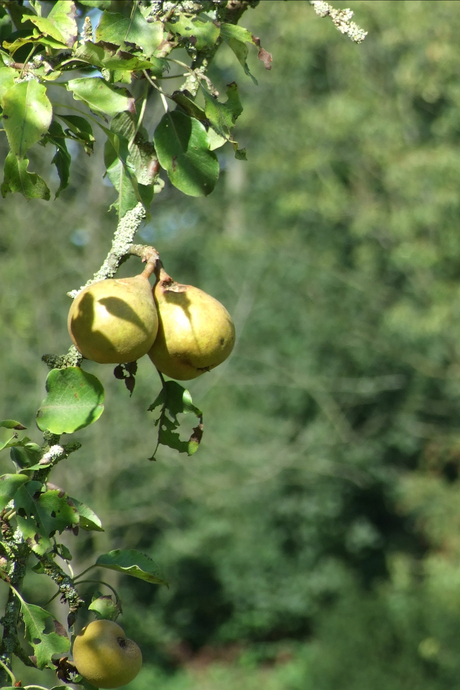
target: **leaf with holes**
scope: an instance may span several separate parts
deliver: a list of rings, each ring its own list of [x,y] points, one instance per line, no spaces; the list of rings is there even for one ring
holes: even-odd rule
[[[0,189],[3,198],[9,193],[20,193],[27,199],[40,198],[46,200],[50,200],[50,191],[44,180],[38,175],[28,171],[29,160],[26,158],[19,160],[12,151],[9,151],[5,159],[4,168],[4,179]]]
[[[21,612],[25,627],[25,636],[27,641],[32,645],[37,662],[37,667],[40,669],[48,668],[55,669],[52,659],[54,655],[66,653],[70,648],[70,641],[65,632],[63,627],[49,612],[38,606],[30,604],[24,600],[18,592],[14,589],[15,594],[20,599]],[[46,625],[50,622],[54,624],[54,632],[45,632]]]
[[[39,482],[31,481],[29,483],[19,488],[14,496],[14,503],[17,514],[18,526],[25,539],[29,540],[32,550],[39,554],[45,553],[53,545],[50,539],[56,531],[61,532],[65,529],[77,526],[79,522],[79,514],[77,509],[72,503],[64,492],[56,490],[41,491],[43,485]]]
[[[182,453],[186,453],[190,456],[198,450],[203,434],[203,413],[193,404],[190,392],[174,381],[165,381],[162,390],[154,402],[148,409],[152,411],[161,404],[161,413],[155,424],[159,428],[157,444],[150,460],[154,460],[159,445],[164,445],[172,448]],[[188,440],[182,440],[177,430],[181,426],[177,415],[192,413],[198,418],[198,424],[193,430],[192,434]]]

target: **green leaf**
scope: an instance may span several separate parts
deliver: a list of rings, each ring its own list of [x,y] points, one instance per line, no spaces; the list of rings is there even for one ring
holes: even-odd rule
[[[220,102],[204,89],[205,99],[205,114],[214,130],[220,135],[228,139],[230,135],[230,132],[243,109],[238,94],[238,88],[236,83],[232,83],[227,88],[227,103]]]
[[[219,164],[216,154],[209,149],[209,143],[205,127],[197,120],[179,111],[173,111],[165,114],[154,132],[154,143],[161,166],[167,171],[170,181],[181,191],[191,196],[207,196],[214,189],[219,173]]]
[[[147,131],[142,127],[138,129],[135,117],[131,114],[126,112],[120,114],[113,119],[111,125],[111,130],[118,135],[124,137],[129,143],[127,160],[134,171],[138,182],[143,185],[153,185],[159,169],[158,159],[156,153],[154,145],[149,141]]]
[[[153,187],[159,168],[154,146],[148,141],[146,132],[142,129],[136,133],[136,124],[131,113],[121,113],[112,120],[110,132],[105,147],[105,162],[109,178],[118,192],[119,197],[114,205],[120,218],[128,211],[135,207],[139,202],[143,203],[147,211],[153,197]]]
[[[0,444],[0,451],[6,448],[10,448],[19,445],[24,445],[25,442],[31,440],[26,437],[25,439],[18,439],[18,436],[19,435],[15,434],[3,443]]]
[[[6,474],[0,477],[0,510],[1,512],[14,497],[17,491],[21,486],[29,481],[29,477],[23,474]]]
[[[17,70],[4,66],[0,66],[0,103],[6,91],[15,84],[14,78],[17,76]]]
[[[60,557],[69,562],[71,562],[73,557],[72,554],[68,548],[68,547],[61,543],[57,543],[56,546],[56,551]]]
[[[92,153],[95,140],[91,125],[86,119],[80,116],[68,115],[55,115],[69,127],[65,131],[66,136],[77,141],[82,144],[86,153],[91,154]]]
[[[88,78],[79,78],[71,80],[66,85],[68,90],[72,92],[75,99],[83,101],[94,113],[101,115],[107,115],[111,117],[123,111],[135,112],[135,99],[124,89],[117,88],[109,84],[99,77],[90,77]]]
[[[193,17],[188,17],[182,14],[174,15],[172,20],[166,23],[165,27],[173,33],[189,40],[199,51],[207,47],[214,46],[220,35],[220,27],[214,23],[211,18],[204,14],[200,14]]]
[[[61,490],[49,490],[41,493],[42,483],[34,481],[30,481],[17,490],[14,499],[15,508],[17,513],[16,517],[18,526],[24,537],[29,540],[32,550],[41,555],[51,548],[52,544],[49,538],[54,535],[56,531],[62,532],[65,528],[77,526],[79,521],[79,513],[68,497]]]
[[[5,8],[1,7],[0,10],[0,45],[4,39],[5,39],[12,33],[13,29],[11,18]]]
[[[63,35],[57,27],[55,23],[49,19],[42,17],[31,15],[23,18],[22,22],[28,21],[32,22],[37,28],[40,33],[52,38],[56,41],[58,45],[64,48],[67,47],[66,40]]]
[[[111,596],[99,596],[94,599],[88,607],[88,610],[95,611],[99,619],[110,620],[115,620],[120,614],[120,607],[113,600]]]
[[[55,434],[72,433],[93,423],[99,418],[103,411],[104,390],[102,385],[97,378],[78,367],[69,367],[65,369],[54,369],[49,373],[46,383],[47,395],[37,413],[37,426],[42,430],[48,430]]]
[[[136,11],[132,18],[128,18],[119,13],[103,12],[99,23],[96,29],[96,41],[104,41],[120,46],[126,41],[135,44],[141,48],[144,54],[148,57],[152,56],[154,52],[162,42],[164,37],[164,31],[162,22],[156,22],[148,23],[140,12]]]
[[[118,193],[118,199],[113,205],[116,209],[119,218],[122,218],[128,211],[132,209],[141,201],[134,170],[127,162],[129,152],[127,138],[117,135],[112,135],[106,142],[104,154],[104,160],[106,167],[108,176]]]
[[[61,191],[68,187],[69,181],[71,157],[67,149],[65,138],[65,134],[60,124],[53,120],[49,129],[48,135],[46,137],[46,142],[53,143],[56,147],[56,152],[51,162],[55,164],[60,180],[60,184],[54,197],[57,198]]]
[[[27,428],[21,424],[21,423],[14,420],[0,420],[0,427],[11,429],[19,430],[23,430]]]
[[[11,56],[15,56],[15,53],[24,46],[27,45],[29,46],[28,50],[30,50],[33,45],[39,42],[39,39],[31,35],[31,31],[25,29],[21,29],[21,30],[14,32],[9,37],[10,40],[3,40],[2,48],[8,51]]]
[[[32,550],[39,555],[43,555],[48,550],[52,548],[52,543],[47,534],[44,525],[39,524],[35,518],[35,514],[39,519],[40,513],[36,506],[41,493],[42,485],[39,481],[30,481],[17,490],[14,499],[18,528],[26,541],[27,540]]]
[[[161,404],[161,413],[155,424],[159,429],[157,445],[151,458],[153,460],[160,444],[173,448],[182,453],[186,453],[190,456],[198,450],[203,433],[203,413],[193,404],[190,392],[174,381],[166,381],[163,386],[162,390],[154,402],[148,409],[152,411]],[[180,425],[177,414],[186,414],[191,412],[198,418],[199,423],[193,430],[191,437],[186,441],[181,440],[177,430]]]
[[[17,83],[5,91],[1,100],[3,111],[3,124],[7,135],[11,150],[19,159],[23,158],[30,147],[41,139],[43,135],[47,132],[52,120],[52,106],[46,94],[46,87],[34,80]]]
[[[243,68],[245,73],[249,76],[256,85],[259,83],[251,73],[247,64],[248,49],[245,42],[249,42],[257,46],[257,43],[254,37],[248,30],[236,25],[223,23],[221,26],[221,33],[222,37],[232,50]]]
[[[79,514],[77,509],[69,498],[63,491],[52,489],[40,494],[37,504],[37,520],[44,528],[46,536],[52,535],[57,531],[61,533],[67,528],[79,525]]]
[[[38,464],[42,453],[41,448],[36,444],[31,442],[27,439],[23,439],[20,443],[13,444],[13,443],[8,444],[11,448],[10,453],[10,458],[16,465],[18,467],[22,469],[28,469]]]
[[[182,91],[175,91],[172,95],[172,99],[191,117],[206,123],[208,119],[204,110],[195,103],[193,99],[188,96]]]
[[[52,615],[41,607],[27,603],[19,594],[16,590],[14,590],[20,601],[22,615],[25,627],[25,634],[26,640],[30,643],[33,648],[37,663],[39,669],[47,668],[56,669],[51,658],[57,654],[62,654],[70,650],[70,641],[66,635],[55,632],[46,633],[45,628],[48,622],[52,621],[56,630],[63,631],[65,630]]]
[[[75,2],[68,0],[60,0],[59,2],[55,2],[48,16],[48,20],[52,22],[63,38],[67,46],[71,48],[77,40],[78,34],[78,27],[75,19],[76,13],[76,9]]]
[[[80,527],[88,531],[103,531],[102,524],[100,519],[88,506],[83,503],[72,497],[71,500],[77,510],[80,517],[79,524]]]
[[[4,165],[4,180],[1,186],[1,193],[4,198],[9,193],[21,193],[26,199],[41,198],[46,200],[50,200],[50,191],[44,180],[38,175],[27,171],[29,160],[26,158],[19,160],[11,150],[7,155]]]
[[[98,557],[95,565],[109,569],[125,573],[153,584],[164,584],[168,586],[168,584],[164,579],[156,563],[148,556],[136,550],[121,550],[117,549],[109,552]]]
[[[107,44],[100,45],[87,41],[78,47],[75,53],[75,57],[85,61],[92,65],[113,70],[119,70],[138,71],[151,68],[151,64],[149,60],[140,57],[134,56],[126,52],[116,50],[116,46],[109,44],[111,48],[109,51]]]
[[[92,8],[105,9],[109,9],[111,5],[112,1],[113,0],[79,0],[80,4],[91,7]]]

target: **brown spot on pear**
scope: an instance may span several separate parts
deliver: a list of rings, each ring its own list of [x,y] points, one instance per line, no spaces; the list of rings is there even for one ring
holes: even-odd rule
[[[233,348],[235,340],[235,328],[230,314],[220,302],[205,292],[193,286],[177,284],[168,276],[157,282],[153,292],[159,316],[158,336],[148,354],[150,358],[160,372],[176,380],[189,380],[195,378],[219,365],[227,359]]]
[[[68,317],[68,329],[73,342],[82,355],[88,359],[101,363],[126,363],[135,361],[147,353],[155,340],[158,328],[158,315],[152,295],[152,289],[147,275],[141,274],[134,277],[119,279],[108,279],[96,282],[82,290],[71,305]]]
[[[78,671],[88,683],[98,688],[118,688],[131,682],[138,674],[142,665],[142,654],[137,644],[131,640],[127,638],[122,628],[115,621],[103,620],[97,620],[88,624],[75,638],[73,649],[73,661]]]

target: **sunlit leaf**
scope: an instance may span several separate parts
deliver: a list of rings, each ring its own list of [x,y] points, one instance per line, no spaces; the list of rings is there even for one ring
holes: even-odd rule
[[[19,159],[23,159],[27,151],[32,145],[39,141],[48,130],[52,117],[52,106],[46,94],[46,87],[34,80],[17,83],[5,91],[0,101],[3,108],[3,123],[11,150]]]
[[[192,18],[182,14],[173,15],[173,18],[165,26],[173,33],[181,37],[189,40],[197,50],[203,50],[204,48],[214,46],[220,35],[220,29],[218,25],[213,22],[211,18],[204,14],[200,14]]]
[[[119,605],[113,600],[111,596],[96,596],[88,607],[88,610],[94,611],[101,618],[105,620],[115,620],[121,613]]]
[[[4,93],[11,87],[15,84],[14,78],[17,76],[17,72],[15,69],[1,65],[0,66],[0,102],[3,97]]]
[[[71,500],[77,510],[80,517],[79,523],[79,527],[88,531],[103,531],[102,524],[100,518],[85,504],[72,497]]]
[[[37,426],[42,430],[48,430],[55,434],[70,433],[94,423],[99,418],[103,411],[104,390],[102,384],[95,376],[84,371],[78,367],[69,367],[65,369],[53,369],[48,375],[46,383],[47,396],[43,401],[37,413]]]
[[[76,13],[76,9],[75,2],[68,0],[62,0],[54,3],[48,16],[48,20],[51,21],[60,33],[68,47],[71,48],[74,44],[78,35],[78,27],[75,19]]]
[[[85,77],[71,80],[66,85],[69,91],[73,93],[74,98],[83,101],[94,113],[113,117],[113,116],[124,111],[135,111],[134,98],[124,89],[117,88],[109,84],[99,77]]]
[[[141,13],[137,11],[131,19],[118,13],[103,12],[96,30],[96,41],[104,41],[118,45],[122,45],[125,41],[133,43],[139,46],[147,57],[152,56],[154,52],[163,40],[164,34],[163,24],[160,22],[147,22]]]
[[[27,428],[20,423],[15,420],[8,419],[10,420],[1,420],[0,423],[0,427],[11,429],[19,430],[23,430]]]
[[[222,37],[232,50],[246,73],[257,86],[257,81],[250,71],[247,62],[248,48],[245,42],[249,42],[255,45],[257,45],[253,36],[247,29],[239,26],[226,23],[221,24],[221,33]]]
[[[157,564],[148,556],[136,550],[121,550],[117,549],[109,552],[98,557],[96,565],[128,574],[153,584],[168,584],[164,579]]]
[[[57,26],[56,22],[46,18],[38,16],[31,15],[23,18],[23,21],[29,21],[33,23],[41,33],[51,37],[59,44],[64,47],[66,46],[66,40],[64,36],[60,31]],[[67,4],[73,4],[72,2]]]

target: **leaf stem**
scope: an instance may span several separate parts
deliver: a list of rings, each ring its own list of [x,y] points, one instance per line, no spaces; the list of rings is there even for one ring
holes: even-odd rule
[[[17,682],[15,677],[12,672],[4,662],[3,662],[0,657],[0,664],[6,672],[10,677],[12,681],[12,684],[15,686]]]
[[[93,580],[87,579],[89,580],[80,580],[78,583],[79,585],[85,583],[91,583],[100,585],[104,585],[110,589],[114,594],[116,599],[116,604],[120,603],[121,601],[115,589],[109,584],[104,581],[100,580]]]

